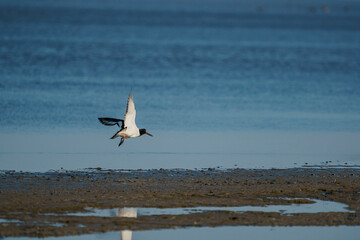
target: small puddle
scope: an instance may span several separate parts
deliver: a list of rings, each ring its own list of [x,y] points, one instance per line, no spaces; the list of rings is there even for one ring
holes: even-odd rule
[[[146,208],[142,207],[136,208],[121,208],[105,209],[89,208],[85,209],[89,212],[68,213],[67,215],[84,216],[114,217],[135,217],[142,216],[165,215],[179,215],[196,213],[210,211],[222,211],[243,212],[250,211],[273,212],[278,212],[282,214],[307,213],[332,212],[354,212],[345,208],[349,206],[348,205],[341,203],[331,201],[327,201],[315,199],[309,199],[316,203],[293,204],[289,205],[278,205],[256,206],[227,207],[202,207],[180,208]]]
[[[4,219],[0,218],[0,223],[22,223],[22,221],[15,219]]]
[[[275,239],[280,240],[285,239],[307,239],[305,235],[311,233],[308,238],[313,239],[314,235],[321,236],[319,239],[332,239],[337,234],[346,238],[346,236],[358,236],[360,233],[360,227],[349,227],[345,226],[337,227],[266,227],[244,226],[239,226],[235,227],[220,227],[212,228],[208,227],[179,229],[173,229],[142,231],[123,230],[119,232],[110,232],[99,234],[87,234],[79,236],[53,237],[45,238],[48,239],[62,240],[79,239],[111,239],[132,240],[134,236],[137,239],[170,239],[174,240],[179,239],[233,239],[234,236],[241,236],[245,239]],[[233,207],[204,207],[182,208],[119,208],[105,209],[87,208],[88,212],[74,213],[69,213],[65,215],[78,216],[120,217],[135,218],[141,216],[166,215],[174,215],[189,214],[210,211],[221,211],[244,212],[248,211],[277,212],[281,214],[308,213],[331,212],[355,212],[350,210],[346,209],[347,205],[342,203],[312,199],[307,199],[315,202],[313,203],[308,203],[285,205],[251,206]],[[19,220],[14,220],[0,219],[1,223],[20,222]],[[16,238],[18,240],[22,239],[27,240],[32,239],[28,237]],[[60,223],[54,223],[53,225],[59,227],[64,226]],[[79,224],[78,228],[85,227],[85,225]],[[295,237],[302,236],[300,238]]]
[[[19,225],[23,224],[23,221],[22,220],[12,219],[6,219],[0,218],[0,223],[6,224],[15,223],[17,224],[15,225]],[[35,222],[34,220],[33,224],[38,224],[40,226],[45,224],[48,225],[56,227],[63,227],[64,225],[63,223],[53,222],[46,222],[48,221],[42,222]],[[1,240],[1,236],[0,238]]]

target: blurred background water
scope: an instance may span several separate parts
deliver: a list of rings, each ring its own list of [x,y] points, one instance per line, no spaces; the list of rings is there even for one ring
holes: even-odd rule
[[[275,0],[271,1],[211,0],[180,1],[146,0],[122,1],[109,0],[71,1],[40,0],[18,1],[0,0],[0,169],[10,169],[38,171],[63,168],[70,169],[92,167],[118,168],[229,167],[287,167],[328,162],[358,164],[360,157],[360,2],[354,0],[338,1],[333,0],[295,1]],[[137,125],[156,136],[127,140],[119,150],[117,140],[108,140],[118,129],[101,126],[96,117],[123,117],[129,90],[133,91],[137,112]]]

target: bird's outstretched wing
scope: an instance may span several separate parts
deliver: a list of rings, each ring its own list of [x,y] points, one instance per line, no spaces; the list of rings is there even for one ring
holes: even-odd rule
[[[137,127],[135,122],[136,112],[135,106],[132,93],[130,92],[129,98],[128,99],[127,108],[124,119],[124,127],[130,129],[135,127],[136,129]]]
[[[124,120],[113,118],[98,118],[99,121],[103,124],[107,126],[110,126],[117,125],[121,128],[123,128],[124,122]],[[119,125],[119,122],[121,122],[122,126]]]

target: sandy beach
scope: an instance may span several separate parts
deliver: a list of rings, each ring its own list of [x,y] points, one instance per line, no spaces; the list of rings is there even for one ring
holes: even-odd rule
[[[0,222],[0,236],[34,236],[38,237],[59,236],[128,229],[135,230],[161,229],[196,226],[317,226],[360,225],[360,218],[357,213],[360,209],[360,169],[350,168],[327,168],[321,169],[307,168],[257,170],[234,169],[221,170],[211,168],[202,170],[141,170],[131,171],[92,169],[85,171],[57,171],[41,173],[34,173],[7,171],[0,174],[0,216],[5,221]],[[108,217],[72,215],[67,213],[86,212],[91,208],[108,209],[132,207],[171,208],[206,206],[252,206],[302,204],[310,204],[316,199],[348,204],[347,212],[329,212],[282,214],[278,212],[247,211],[243,212],[221,211],[207,211],[189,214],[140,216],[136,218],[116,217]]]

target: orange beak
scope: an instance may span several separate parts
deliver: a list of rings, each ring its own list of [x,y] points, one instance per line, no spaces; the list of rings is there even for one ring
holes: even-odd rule
[[[146,134],[152,137],[154,136],[152,135],[147,132],[145,132]]]

